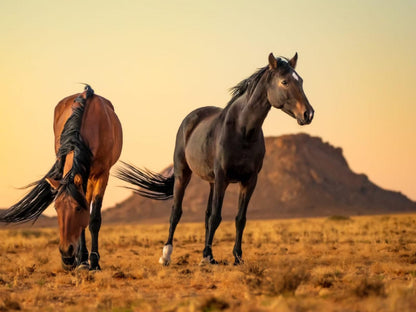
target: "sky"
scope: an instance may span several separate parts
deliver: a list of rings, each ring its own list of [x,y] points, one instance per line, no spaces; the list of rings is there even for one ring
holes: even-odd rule
[[[182,119],[195,108],[210,105],[224,107],[230,98],[229,89],[261,67],[266,66],[269,52],[290,58],[297,52],[299,56],[296,70],[304,81],[304,90],[315,111],[315,117],[311,125],[300,127],[293,118],[276,109],[271,110],[263,126],[265,135],[274,136],[304,132],[319,137],[337,147],[341,148],[353,172],[366,174],[370,180],[383,188],[401,192],[416,201],[415,175],[416,171],[416,59],[416,4],[415,0],[389,1],[326,1],[275,1],[154,1],[15,1],[1,0],[0,8],[0,207],[7,208],[21,198],[27,191],[16,189],[42,177],[54,163],[53,109],[62,98],[82,91],[82,82],[89,83],[97,93],[112,101],[123,127],[124,143],[121,159],[155,171],[161,170],[172,163],[175,136]],[[109,207],[127,198],[131,193],[120,187],[121,182],[111,177],[104,199],[103,208]],[[54,214],[54,209],[51,205],[46,214]]]

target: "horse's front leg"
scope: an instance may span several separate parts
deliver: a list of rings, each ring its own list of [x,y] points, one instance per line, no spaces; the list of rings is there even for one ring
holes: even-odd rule
[[[79,240],[79,247],[77,255],[76,260],[77,269],[89,269],[88,256],[88,250],[86,246],[85,231],[85,229],[83,229]]]
[[[209,217],[206,228],[206,234],[205,247],[203,251],[203,258],[202,263],[218,264],[213,257],[212,250],[212,244],[215,232],[221,222],[222,218],[221,213],[224,195],[228,184],[222,175],[220,177],[217,174],[213,189],[212,198],[212,205],[211,214]]]
[[[96,196],[93,201],[91,213],[90,217],[89,228],[91,235],[91,241],[90,264],[90,270],[101,270],[99,263],[100,256],[98,250],[98,238],[99,232],[101,225],[101,215],[102,197]]]
[[[233,251],[233,254],[235,258],[234,264],[237,265],[242,263],[242,247],[241,249],[243,232],[246,224],[246,216],[248,204],[257,182],[257,175],[252,178],[247,182],[241,182],[240,187],[239,202],[238,213],[235,219],[236,231],[236,239]]]
[[[89,264],[88,260],[89,256],[88,250],[86,245],[85,230],[84,228],[81,233],[81,235],[79,239],[79,245],[77,254],[76,259],[76,264],[77,270],[80,270],[89,269]],[[93,184],[89,182],[87,188],[86,200],[87,200],[88,207],[90,207],[92,198],[93,188]]]
[[[205,234],[206,238],[208,236],[209,226],[209,220],[211,215],[212,209],[213,190],[214,185],[212,184],[214,183],[210,183],[210,191],[207,206],[205,216]]]
[[[109,175],[105,174],[93,182],[93,193],[92,197],[93,199],[91,209],[90,219],[89,224],[89,228],[91,235],[91,241],[90,264],[90,270],[101,270],[99,263],[100,256],[98,249],[98,237],[102,219],[101,218],[101,212],[102,202],[104,194],[107,184]]]

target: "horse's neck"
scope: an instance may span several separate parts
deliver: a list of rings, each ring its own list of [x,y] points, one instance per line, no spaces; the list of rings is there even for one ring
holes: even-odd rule
[[[242,107],[241,111],[240,111],[237,125],[243,133],[249,134],[253,134],[258,133],[261,129],[264,121],[271,107],[267,99],[267,95],[265,85],[260,82],[251,95],[252,96],[243,95],[242,98],[243,103],[241,103]]]

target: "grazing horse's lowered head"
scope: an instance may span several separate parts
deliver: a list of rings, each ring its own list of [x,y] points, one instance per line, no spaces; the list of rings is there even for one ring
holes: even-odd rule
[[[61,181],[46,178],[47,182],[58,192],[55,199],[55,207],[57,214],[58,222],[60,230],[60,235],[59,250],[61,254],[62,262],[62,266],[66,269],[72,269],[76,264],[76,258],[79,246],[79,239],[83,230],[88,226],[89,222],[90,213],[83,189],[81,174],[76,174],[73,178],[70,173],[69,175]]]
[[[269,56],[268,86],[267,93],[267,98],[270,104],[274,107],[282,110],[297,120],[299,125],[306,125],[311,123],[314,115],[314,111],[307,98],[303,90],[303,81],[302,79],[295,70],[298,56],[296,52],[295,56],[292,59],[288,60],[284,58],[275,58],[272,53]]]

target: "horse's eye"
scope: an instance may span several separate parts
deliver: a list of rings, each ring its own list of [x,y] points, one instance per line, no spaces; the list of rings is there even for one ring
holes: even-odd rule
[[[282,80],[281,83],[281,84],[285,86],[289,83],[285,80]]]
[[[77,212],[79,212],[83,209],[82,208],[81,206],[77,206],[76,209]]]

